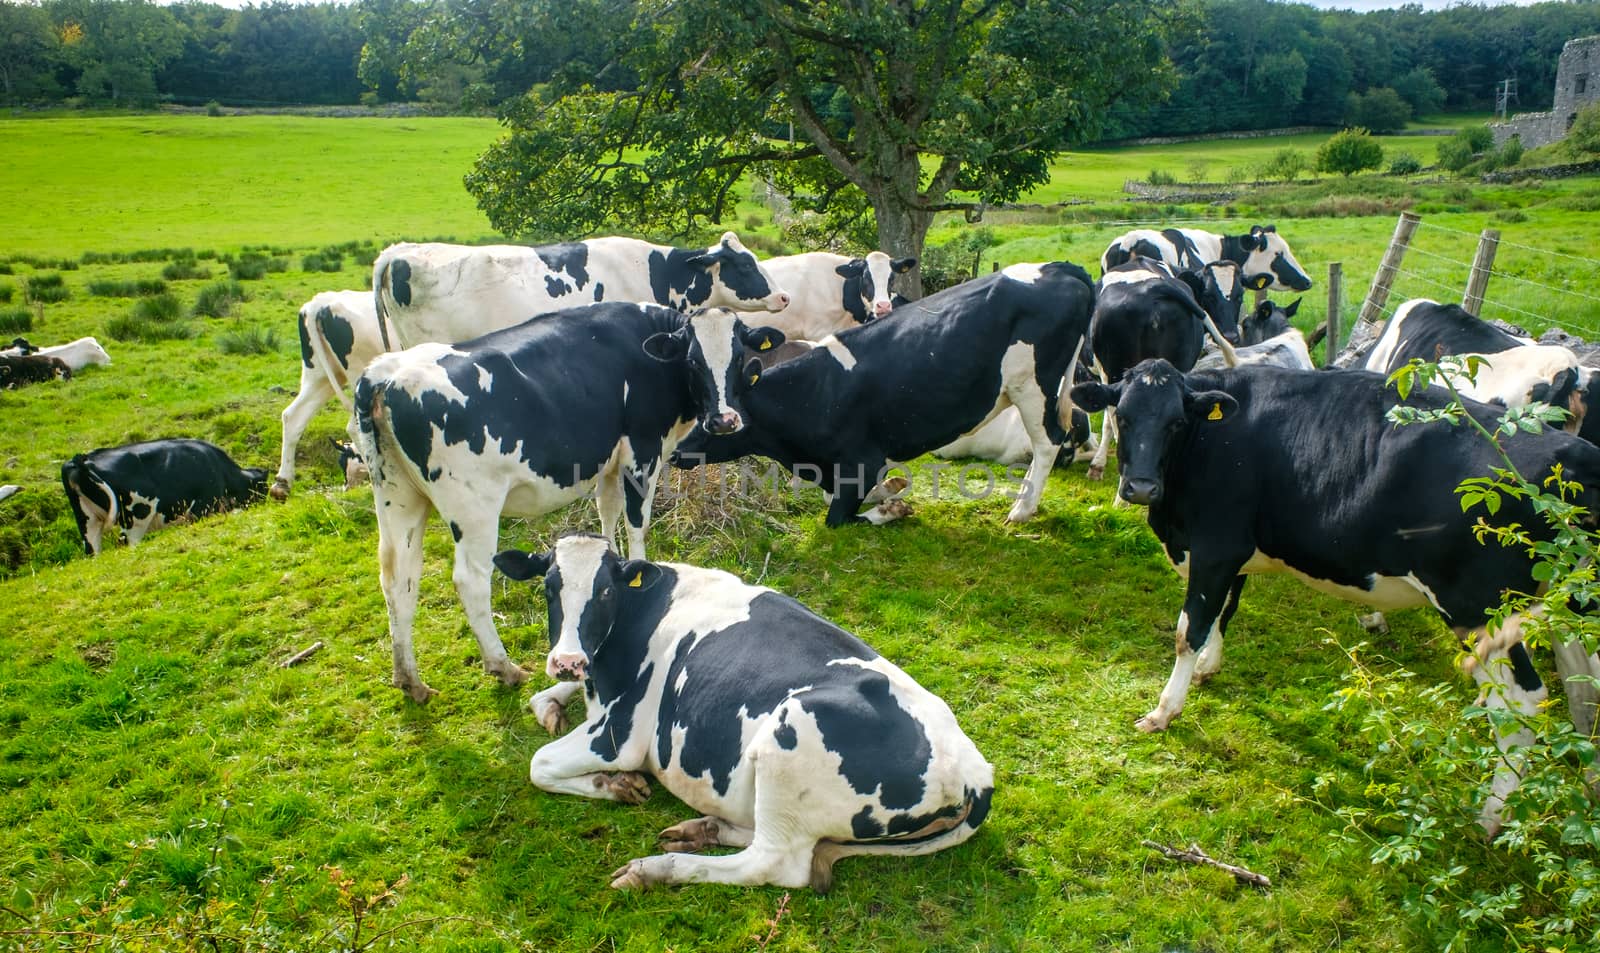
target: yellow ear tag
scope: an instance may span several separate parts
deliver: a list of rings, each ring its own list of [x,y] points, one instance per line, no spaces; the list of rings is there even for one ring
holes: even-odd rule
[[[1213,403],[1213,407],[1207,416],[1207,420],[1214,421],[1223,419],[1224,415],[1220,407],[1220,402]]]
[[[763,351],[771,348],[772,346],[770,338],[764,338],[762,343],[758,349]]]
[[[758,382],[759,378],[759,374],[753,374],[750,378],[750,384],[753,386]]]
[[[629,587],[636,588],[640,588],[642,585],[642,569],[636,575],[628,584]]]

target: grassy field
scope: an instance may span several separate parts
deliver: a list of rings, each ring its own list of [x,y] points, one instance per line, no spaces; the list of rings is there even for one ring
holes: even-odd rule
[[[72,453],[141,438],[185,435],[214,440],[247,465],[275,465],[281,413],[298,378],[294,309],[316,290],[363,287],[364,269],[348,254],[339,273],[301,272],[301,255],[333,242],[486,234],[458,180],[492,126],[451,120],[155,119],[0,121],[17,175],[0,180],[4,313],[19,306],[29,277],[59,272],[71,297],[29,313],[36,343],[99,335],[115,361],[64,384],[0,393],[0,481],[25,487],[0,508],[0,605],[0,946],[22,949],[96,948],[90,937],[116,935],[124,948],[499,950],[1410,950],[1441,942],[1401,909],[1412,879],[1368,860],[1369,843],[1347,833],[1330,808],[1364,803],[1391,778],[1363,773],[1379,742],[1326,704],[1351,668],[1342,650],[1367,639],[1352,608],[1280,578],[1252,581],[1232,629],[1227,663],[1166,734],[1141,736],[1131,723],[1153,704],[1171,667],[1172,628],[1182,591],[1137,510],[1111,507],[1110,486],[1058,471],[1034,523],[1006,526],[1007,500],[913,494],[917,515],[887,529],[824,530],[821,494],[669,503],[651,537],[652,557],[721,566],[786,591],[856,632],[945,699],[998,771],[994,813],[968,845],[926,858],[845,860],[832,894],[698,886],[619,895],[605,888],[611,870],[654,849],[655,834],[690,812],[662,790],[639,808],[545,795],[527,783],[527,760],[547,737],[520,702],[484,676],[448,578],[449,533],[432,526],[416,634],[422,671],[442,695],[420,709],[392,689],[369,490],[337,490],[326,437],[343,432],[338,413],[324,411],[304,441],[294,498],[163,531],[138,548],[82,558],[55,474]],[[1583,297],[1600,294],[1589,253],[1600,235],[1594,182],[1484,190],[1417,182],[1399,199],[1350,184],[1371,215],[1273,217],[1319,282],[1300,312],[1309,327],[1325,310],[1320,282],[1329,260],[1343,260],[1351,311],[1394,225],[1392,202],[1431,205],[1401,295],[1430,293],[1420,277],[1460,286],[1477,231],[1498,226],[1509,243],[1497,267],[1537,286],[1496,278],[1490,299],[1542,319],[1599,318]],[[87,293],[90,282],[157,278],[165,261],[80,265],[22,261],[166,246],[236,252],[244,244],[278,246],[285,268],[253,282],[233,317],[191,319],[193,338],[153,343],[110,340],[106,325],[137,305]],[[1075,221],[1058,211],[996,215],[983,264],[1064,256],[1088,264],[1123,226]],[[1407,669],[1469,701],[1447,634],[1428,614],[1404,613],[1363,654],[1390,678]],[[499,581],[494,602],[512,656],[535,663],[545,645],[543,597]],[[1127,206],[1130,221],[1249,217],[1324,201],[1323,194],[1257,196],[1235,208]],[[1139,844],[1145,838],[1206,851],[1272,877],[1270,891],[1241,886],[1219,871],[1173,865]],[[1178,153],[1104,153],[1099,199]],[[508,524],[507,543],[547,544],[560,527],[594,527],[593,508],[576,507],[544,522]],[[1462,856],[1487,878],[1531,876],[1523,859],[1468,842]],[[263,355],[223,354],[224,334],[273,328],[279,346]],[[167,282],[185,308],[225,272],[218,260],[197,260],[210,276]],[[66,174],[100,160],[83,152],[118,158],[91,183]],[[328,647],[297,669],[277,662],[318,639]],[[1504,933],[1473,934],[1470,949],[1512,948]],[[44,198],[81,191],[70,212]]]

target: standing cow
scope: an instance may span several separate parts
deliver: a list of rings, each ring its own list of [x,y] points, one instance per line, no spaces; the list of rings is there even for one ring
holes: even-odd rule
[[[744,423],[735,404],[760,366],[749,354],[781,344],[781,335],[769,329],[748,330],[731,311],[717,309],[685,315],[662,306],[616,302],[569,309],[455,345],[428,343],[377,358],[357,382],[355,396],[359,448],[370,469],[379,528],[379,564],[394,654],[394,684],[420,704],[435,694],[419,676],[411,638],[422,568],[424,530],[430,514],[437,511],[455,537],[454,584],[481,650],[484,668],[510,686],[527,676],[506,654],[492,620],[489,584],[501,513],[537,517],[596,491],[603,530],[609,538],[625,510],[630,555],[640,559],[662,461],[697,421],[714,433],[736,432]]]
[[[916,264],[916,258],[893,259],[884,252],[873,251],[861,259],[825,252],[814,252],[768,259],[761,264],[778,285],[792,295],[789,306],[768,322],[791,340],[818,341],[836,332],[886,316],[899,303],[906,301],[892,290],[896,277],[908,273]]]
[[[714,246],[691,249],[676,248],[623,237],[605,237],[549,246],[476,246],[401,243],[387,247],[373,263],[373,290],[384,347],[463,341],[563,308],[604,301],[652,302],[682,311],[694,308],[725,308],[744,311],[782,312],[791,299],[730,230]]]
[[[1239,265],[1245,286],[1255,290],[1304,291],[1312,287],[1312,280],[1295,258],[1286,241],[1276,233],[1275,227],[1256,225],[1246,235],[1226,236],[1198,229],[1136,229],[1119,236],[1108,246],[1101,259],[1103,273],[1138,256],[1163,261],[1177,271],[1194,270],[1216,261],[1227,260]]]
[[[514,580],[542,579],[548,604],[549,674],[583,681],[588,712],[584,726],[537,750],[530,763],[530,780],[543,790],[636,804],[649,797],[648,775],[704,816],[664,830],[665,853],[633,860],[611,874],[614,888],[643,888],[659,883],[705,882],[829,889],[834,861],[853,855],[921,855],[968,840],[990,810],[994,771],[963,732],[946,704],[859,640],[781,593],[748,584],[725,572],[686,565],[620,559],[600,536],[568,536],[543,556],[513,550],[497,554],[494,564]],[[716,845],[744,848],[720,857],[695,853]]]

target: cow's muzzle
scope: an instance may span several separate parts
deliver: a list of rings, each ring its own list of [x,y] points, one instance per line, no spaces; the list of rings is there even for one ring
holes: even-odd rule
[[[1151,505],[1160,501],[1162,494],[1162,488],[1158,481],[1146,479],[1126,479],[1121,482],[1119,494],[1127,502],[1140,505]]]
[[[778,292],[770,295],[765,299],[765,305],[768,311],[773,312],[779,312],[785,310],[790,303],[791,298],[789,294],[782,292]]]
[[[891,301],[885,300],[873,301],[873,311],[875,317],[882,317],[887,315],[893,310],[893,305]]]
[[[707,432],[716,435],[727,435],[737,432],[743,428],[742,417],[736,412],[730,411],[707,418],[703,424]]]
[[[558,680],[569,681],[581,680],[585,677],[588,659],[583,654],[563,654],[559,655],[552,653],[547,658],[547,675]]]

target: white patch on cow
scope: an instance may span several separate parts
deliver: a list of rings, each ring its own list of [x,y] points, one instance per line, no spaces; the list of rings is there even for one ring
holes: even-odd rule
[[[1404,576],[1368,575],[1368,588],[1349,586],[1312,576],[1262,552],[1258,549],[1240,570],[1241,574],[1287,573],[1299,579],[1309,587],[1345,600],[1366,605],[1384,611],[1431,606],[1439,608],[1435,595],[1413,574],[1409,573]]]
[[[846,345],[835,336],[830,335],[817,343],[817,347],[826,350],[847,371],[853,369],[857,362],[856,358]]]
[[[580,641],[578,628],[586,607],[594,594],[594,582],[600,574],[602,561],[611,548],[606,540],[592,537],[564,537],[556,543],[554,565],[561,579],[560,602],[562,626],[548,656],[547,673],[555,677],[554,663],[558,658],[587,657]]]
[[[32,353],[45,357],[53,357],[63,362],[75,373],[90,365],[109,365],[111,361],[109,355],[93,336],[80,338],[66,344],[36,348]],[[23,354],[21,347],[8,347],[0,350],[0,356],[17,357]]]
[[[158,510],[159,498],[146,497],[136,492],[130,492],[127,504],[123,511],[131,515],[130,526],[125,530],[129,547],[137,545],[145,535],[166,526],[166,519]],[[142,507],[148,507],[145,517],[132,516]]]
[[[622,398],[624,403],[626,403],[629,393],[629,385],[628,381],[624,380],[623,383]]]
[[[717,414],[733,413],[727,389],[730,376],[729,371],[733,364],[735,315],[726,309],[714,308],[691,315],[688,322],[691,332],[699,342],[702,354],[713,380]]]
[[[1028,284],[1033,284],[1039,281],[1042,275],[1042,266],[1037,263],[1017,263],[1006,267],[1001,272],[1006,278]]]
[[[1158,280],[1169,277],[1167,273],[1143,268],[1129,269],[1119,269],[1105,272],[1101,280],[1102,287],[1110,285],[1127,284],[1135,284]]]
[[[1292,329],[1260,343],[1234,349],[1239,366],[1254,365],[1278,367],[1300,370],[1315,370],[1303,332]],[[1219,369],[1226,366],[1222,354],[1213,341],[1208,341],[1206,348],[1193,369],[1199,371]]]
[[[890,289],[893,276],[893,262],[889,255],[880,251],[872,251],[865,257],[867,274],[870,278],[874,296],[869,300],[863,298],[869,314],[880,316],[888,313],[892,308]]]
[[[1464,354],[1457,357],[1462,360],[1475,357],[1484,361],[1479,366],[1473,381],[1464,373],[1451,375],[1453,383],[1461,394],[1482,402],[1497,402],[1507,407],[1518,407],[1532,402],[1532,388],[1550,382],[1563,372],[1580,366],[1577,356],[1568,348],[1556,345],[1530,344],[1491,354]]]
[[[493,381],[492,374],[481,364],[477,366],[477,373],[479,389],[483,392],[488,393],[491,389]]]
[[[1366,370],[1388,374],[1387,369],[1401,341],[1402,329],[1409,314],[1418,307],[1425,305],[1437,307],[1439,302],[1428,299],[1409,299],[1398,306],[1385,326],[1379,339],[1369,354],[1363,366]]]
[[[426,342],[410,348],[404,352],[389,352],[375,359],[367,373],[375,382],[382,381],[386,387],[400,388],[417,398],[425,391],[431,391],[456,404],[466,405],[468,397],[453,384],[440,361],[449,355],[468,356],[448,344]]]
[[[1235,290],[1235,286],[1239,279],[1239,267],[1231,262],[1215,262],[1206,267],[1211,273],[1219,291],[1224,298],[1231,299]]]

